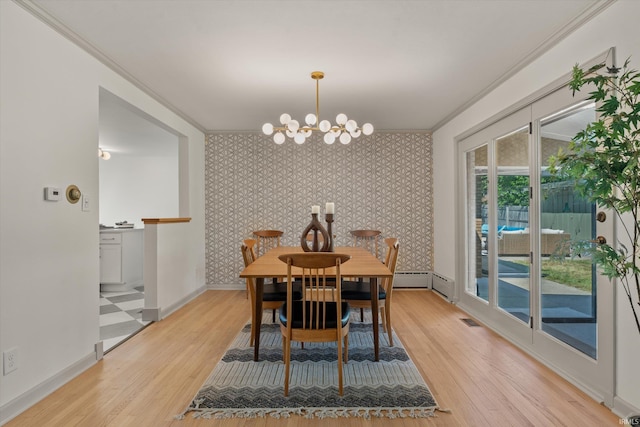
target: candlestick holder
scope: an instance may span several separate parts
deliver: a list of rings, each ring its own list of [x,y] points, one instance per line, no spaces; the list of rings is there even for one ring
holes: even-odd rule
[[[327,231],[318,220],[318,213],[312,213],[312,219],[309,225],[304,230],[300,240],[302,249],[306,252],[327,252],[330,244],[330,237]],[[312,246],[310,249],[307,237],[310,232],[313,232]],[[322,248],[320,245],[318,234],[320,233],[323,239]]]
[[[334,221],[334,214],[330,214],[329,213],[325,214],[325,220],[327,223],[327,231],[329,238],[329,244],[327,249],[326,252],[334,252],[334,243],[332,229],[332,224]]]

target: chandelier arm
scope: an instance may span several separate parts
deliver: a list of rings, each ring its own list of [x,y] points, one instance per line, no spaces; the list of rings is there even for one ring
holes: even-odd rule
[[[273,130],[276,131],[285,131],[289,130],[287,126],[286,125],[282,127],[273,127]],[[318,131],[320,130],[319,127],[305,127],[305,130]]]

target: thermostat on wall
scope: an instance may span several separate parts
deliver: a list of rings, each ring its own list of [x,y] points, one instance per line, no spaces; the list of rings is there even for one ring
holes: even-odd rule
[[[59,188],[55,187],[45,187],[44,190],[44,196],[45,200],[50,201],[59,201],[61,197],[61,191]]]

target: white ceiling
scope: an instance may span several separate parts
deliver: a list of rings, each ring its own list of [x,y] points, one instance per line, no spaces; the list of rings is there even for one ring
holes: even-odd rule
[[[377,1],[195,0],[137,1],[125,0],[17,0],[105,61],[204,131],[241,130],[260,130],[264,122],[277,122],[281,113],[287,112],[302,122],[305,114],[315,110],[315,84],[309,73],[315,70],[325,71],[325,77],[320,84],[320,116],[333,121],[340,111],[362,124],[368,120],[379,130],[433,130],[498,83],[542,53],[561,38],[609,4],[610,0],[381,0]]]

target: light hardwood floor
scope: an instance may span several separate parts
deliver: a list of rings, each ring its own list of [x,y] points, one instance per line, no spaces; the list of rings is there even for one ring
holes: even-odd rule
[[[8,427],[40,426],[137,426],[162,426],[183,427],[206,426],[317,426],[336,425],[337,420],[308,420],[296,416],[286,419],[261,418],[253,419],[193,420],[189,414],[183,421],[172,418],[185,408],[250,315],[249,304],[244,291],[208,291],[168,318],[154,324],[106,355],[104,359],[72,381],[7,424]],[[470,327],[460,320],[466,315],[434,293],[424,290],[399,290],[394,293],[393,318],[394,328],[427,382],[441,407],[450,409],[452,414],[438,413],[437,417],[426,419],[339,419],[340,426],[619,426],[619,418],[551,371],[484,327]]]

